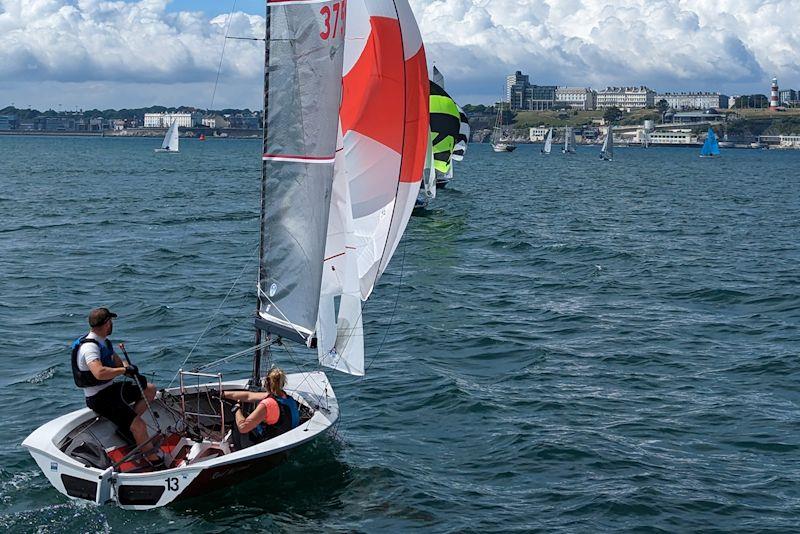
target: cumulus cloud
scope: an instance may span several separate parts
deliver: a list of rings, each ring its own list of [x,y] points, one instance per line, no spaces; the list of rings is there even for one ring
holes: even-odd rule
[[[0,78],[18,81],[118,81],[148,83],[191,82],[207,80],[217,71],[228,13],[208,19],[202,12],[167,13],[168,0],[143,0],[135,2],[92,0],[0,0]],[[258,78],[263,61],[263,52],[254,42],[228,41],[223,74],[233,78]],[[230,35],[257,36],[264,34],[264,18],[236,12],[231,19]]]
[[[437,0],[411,0],[425,38],[429,57],[445,70],[456,61],[453,57],[454,47],[465,57],[481,62],[456,66],[454,80],[460,91],[466,91],[490,74],[495,76],[496,95],[502,83],[498,77],[519,68],[529,73],[535,83],[603,86],[614,84],[646,84],[658,90],[703,89],[726,92],[767,90],[768,78],[776,74],[786,83],[800,84],[800,66],[794,53],[800,45],[800,14],[789,0]]]
[[[778,75],[783,86],[800,85],[800,68],[795,51],[800,48],[800,14],[790,0],[410,0],[425,40],[429,61],[437,64],[447,77],[448,89],[465,102],[490,102],[501,95],[505,75],[518,69],[530,74],[534,83],[603,86],[613,84],[646,84],[658,90],[705,89],[726,92],[765,91],[769,76]],[[229,4],[221,3],[217,14],[187,11],[169,12],[169,0],[0,0],[0,96],[10,94],[2,86],[19,88],[31,83],[66,84],[93,83],[112,88],[114,83],[171,85],[213,83],[219,60]],[[222,75],[223,83],[240,87],[231,94],[244,94],[243,87],[259,85],[263,58],[260,42],[228,41]],[[264,17],[238,12],[231,17],[231,36],[263,36]],[[257,98],[240,105],[257,105]]]

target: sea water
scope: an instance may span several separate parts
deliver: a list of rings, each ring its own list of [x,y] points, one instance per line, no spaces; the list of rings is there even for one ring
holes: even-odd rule
[[[422,216],[413,217],[388,270],[364,309],[368,371],[364,379],[329,372],[343,413],[334,432],[295,453],[274,472],[224,491],[145,513],[71,502],[50,486],[20,442],[41,423],[84,405],[70,375],[68,344],[85,331],[88,309],[104,304],[119,314],[112,339],[125,342],[133,360],[160,388],[170,383],[178,367],[190,368],[251,347],[258,235],[260,145],[258,140],[184,140],[179,154],[155,154],[156,139],[0,137],[0,492],[0,527],[11,532],[198,532],[245,528],[258,531],[431,531],[435,532],[580,531],[793,531],[800,525],[800,362],[800,152],[726,150],[720,159],[700,159],[695,148],[617,148],[614,162],[598,161],[598,147],[579,147],[577,154],[540,156],[537,146],[521,146],[513,153],[494,154],[487,145],[472,144],[453,181]],[[315,355],[296,348],[274,352],[275,361],[289,371],[315,369]],[[250,363],[244,357],[223,368],[226,378],[246,377]]]

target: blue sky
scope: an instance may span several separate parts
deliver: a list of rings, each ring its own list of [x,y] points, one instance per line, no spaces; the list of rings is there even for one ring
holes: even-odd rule
[[[174,0],[167,6],[167,10],[171,12],[190,11],[202,11],[207,14],[217,14],[223,12],[229,12],[233,4],[232,0],[219,1],[207,0]],[[264,2],[259,0],[237,0],[235,3],[236,10],[255,15],[262,15],[264,12]],[[132,0],[125,0],[129,2]]]
[[[707,90],[732,95],[768,91],[771,76],[778,76],[781,87],[800,88],[800,13],[794,0],[409,0],[421,29],[430,66],[434,64],[445,74],[447,89],[462,103],[491,103],[501,95],[505,75],[519,69],[529,74],[533,83],[603,88],[607,85],[647,85],[658,91]],[[105,0],[0,0],[0,103],[43,108],[137,107],[156,104],[209,107],[227,18],[234,0],[126,0],[122,3]],[[260,107],[262,56],[258,43],[228,42],[214,107]],[[230,35],[259,35],[263,33],[263,4],[261,0],[237,0]]]

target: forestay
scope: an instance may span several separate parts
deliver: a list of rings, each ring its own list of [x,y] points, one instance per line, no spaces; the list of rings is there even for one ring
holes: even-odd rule
[[[261,227],[261,256],[259,276],[259,317],[256,322],[257,328],[301,342],[309,342],[316,326],[334,169],[344,41],[344,1],[297,0],[293,1],[267,0],[267,31],[264,108],[266,117],[264,133]]]

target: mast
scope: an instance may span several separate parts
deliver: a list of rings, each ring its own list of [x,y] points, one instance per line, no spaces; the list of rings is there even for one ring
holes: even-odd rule
[[[257,278],[257,296],[256,317],[262,308],[261,281],[265,278],[264,259],[264,243],[266,230],[265,219],[265,204],[267,177],[267,165],[262,157],[261,174],[260,217],[259,250],[259,262]],[[262,155],[267,149],[267,118],[269,87],[269,53],[270,31],[270,4],[265,1],[265,20],[264,75],[262,122]],[[262,330],[255,327],[255,350],[252,370],[251,387],[258,387],[261,375],[261,363],[263,350],[260,346],[262,342]]]
[[[258,273],[255,278],[259,289],[256,293],[256,317],[261,307],[261,281],[264,277],[264,236],[266,232],[264,212],[266,206],[264,199],[267,193],[267,163],[261,159],[261,213],[259,217],[258,248]],[[264,17],[266,24],[266,28],[264,32],[264,106],[261,111],[261,129],[262,155],[267,149],[267,100],[269,96],[269,19],[270,11],[269,2],[264,2]],[[253,355],[253,375],[251,379],[251,387],[257,387],[261,376],[261,357],[263,353],[261,346],[261,328],[255,328],[256,334],[255,343],[256,349]]]

